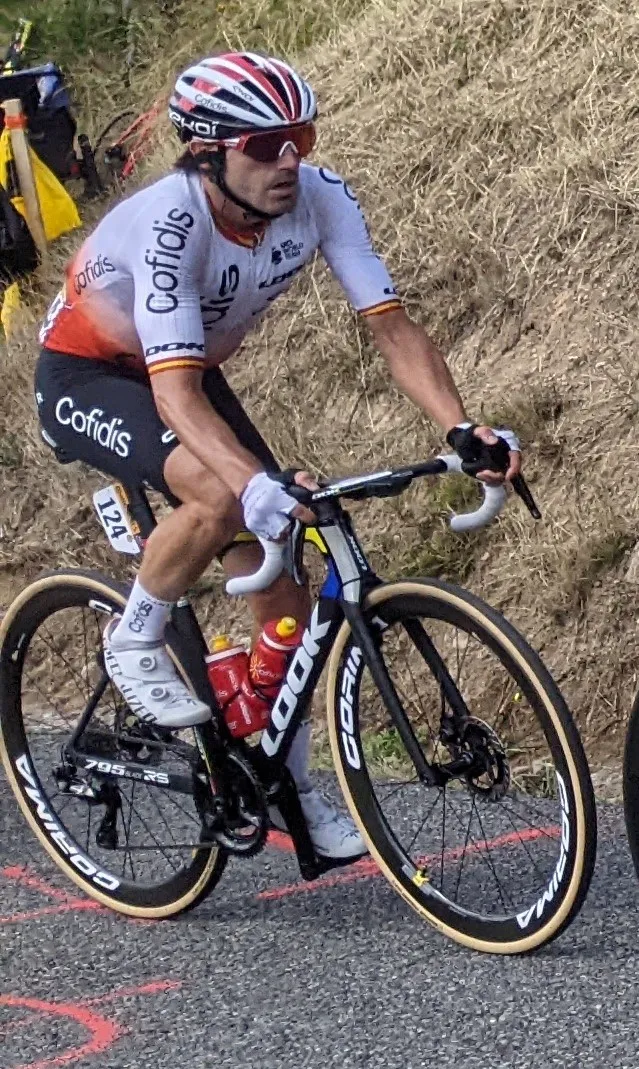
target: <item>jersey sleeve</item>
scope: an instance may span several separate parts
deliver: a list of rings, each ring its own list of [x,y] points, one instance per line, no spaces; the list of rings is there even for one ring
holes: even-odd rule
[[[135,221],[127,238],[134,286],[134,321],[150,376],[175,368],[200,368],[204,366],[205,350],[204,330],[200,305],[201,277],[207,251],[208,232],[205,223],[197,219],[191,207],[166,198],[140,214]]]
[[[357,198],[346,182],[337,175],[325,168],[319,168],[314,175],[313,202],[320,240],[319,247],[330,269],[341,285],[351,306],[365,316],[378,315],[401,308],[401,303],[387,269],[381,258],[374,250],[368,226]]]

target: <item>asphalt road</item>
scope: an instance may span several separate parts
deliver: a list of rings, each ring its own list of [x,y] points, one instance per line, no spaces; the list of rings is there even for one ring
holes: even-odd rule
[[[218,889],[196,911],[164,924],[128,921],[83,899],[38,849],[4,781],[0,779],[0,1069],[51,1069],[55,1066],[108,1069],[269,1069],[351,1067],[386,1069],[511,1066],[531,1068],[600,1066],[639,1069],[639,1016],[637,1005],[639,962],[639,887],[632,871],[619,807],[601,807],[598,864],[590,895],[578,920],[556,942],[530,958],[487,957],[456,947],[418,919],[380,877],[328,880],[314,888],[301,884],[294,860],[278,844],[250,862],[231,862]]]

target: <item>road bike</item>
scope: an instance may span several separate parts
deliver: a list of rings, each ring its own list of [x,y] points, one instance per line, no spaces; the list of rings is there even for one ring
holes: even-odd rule
[[[97,171],[103,187],[108,190],[115,186],[120,188],[135,174],[140,163],[148,154],[154,143],[158,118],[166,106],[166,99],[160,98],[148,110],[140,114],[131,109],[124,110],[113,117],[97,136],[93,150]]]
[[[341,791],[372,855],[362,861],[368,875],[381,873],[414,911],[445,935],[478,952],[517,954],[535,950],[556,937],[576,916],[588,892],[596,854],[596,809],[587,761],[570,711],[547,669],[515,628],[476,595],[438,578],[407,578],[386,583],[374,573],[342,502],[398,495],[416,479],[461,470],[458,458],[449,456],[365,475],[327,480],[306,499],[318,520],[313,530],[296,523],[285,547],[263,542],[264,560],[257,574],[229,580],[225,587],[232,596],[267,587],[285,566],[298,583],[304,581],[304,553],[310,538],[320,550],[326,573],[301,644],[294,652],[264,732],[247,740],[233,739],[211,691],[205,667],[206,643],[190,599],[177,603],[166,633],[168,651],[191,690],[214,710],[211,722],[190,730],[168,730],[143,724],[127,707],[104,671],[101,634],[108,620],[122,611],[131,586],[94,571],[64,569],[45,574],[26,587],[9,607],[0,629],[0,747],[9,782],[32,830],[59,868],[92,898],[126,915],[150,919],[170,918],[198,904],[217,884],[230,857],[255,857],[268,842],[270,805],[278,805],[288,828],[302,879],[311,881],[338,863],[315,854],[285,757],[327,665],[326,700],[330,748]],[[143,488],[115,483],[96,492],[93,503],[113,548],[138,554],[157,521]],[[504,488],[483,486],[484,500],[476,511],[451,517],[456,532],[484,526],[497,516],[507,499]]]

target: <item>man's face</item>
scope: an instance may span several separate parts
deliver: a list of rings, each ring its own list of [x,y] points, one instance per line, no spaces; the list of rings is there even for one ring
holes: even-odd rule
[[[226,150],[226,181],[235,195],[253,205],[261,211],[271,215],[280,215],[291,211],[295,206],[298,194],[300,158],[294,147],[288,145],[277,160],[271,163],[257,162],[236,149],[230,148]]]

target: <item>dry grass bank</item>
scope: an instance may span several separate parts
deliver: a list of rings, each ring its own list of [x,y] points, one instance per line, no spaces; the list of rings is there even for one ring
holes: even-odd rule
[[[372,230],[408,306],[446,351],[471,413],[515,423],[527,448],[527,472],[545,517],[535,525],[517,501],[491,531],[461,539],[446,531],[445,515],[464,488],[420,485],[398,500],[356,508],[360,531],[386,575],[432,571],[462,580],[508,614],[543,654],[576,712],[592,756],[600,761],[618,754],[639,665],[635,606],[639,590],[624,577],[639,518],[636,490],[639,395],[636,384],[639,169],[639,110],[636,103],[639,17],[618,0],[604,6],[593,0],[446,0],[373,3],[362,18],[303,55],[302,66],[318,85],[323,117],[318,155],[348,178],[361,196]],[[324,472],[347,472],[426,455],[442,442],[411,405],[394,391],[366,336],[319,260],[251,341],[228,374],[281,458]],[[90,510],[88,488],[101,480],[77,469],[58,469],[36,444],[29,380],[36,347],[32,328],[7,357],[6,394],[0,405],[0,600],[5,600],[44,566],[83,562],[114,563]],[[208,618],[220,621],[234,615],[216,583],[206,598]],[[167,128],[156,167],[169,163],[176,148]]]

